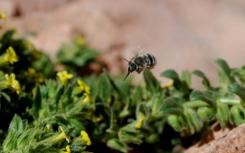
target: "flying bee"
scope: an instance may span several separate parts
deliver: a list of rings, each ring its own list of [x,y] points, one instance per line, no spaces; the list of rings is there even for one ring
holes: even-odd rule
[[[144,70],[146,69],[150,69],[154,67],[156,64],[156,58],[151,54],[147,53],[142,55],[141,56],[137,55],[130,60],[124,59],[125,60],[128,62],[128,71],[124,79],[125,80],[130,74],[131,73],[135,71],[138,73],[140,73]]]

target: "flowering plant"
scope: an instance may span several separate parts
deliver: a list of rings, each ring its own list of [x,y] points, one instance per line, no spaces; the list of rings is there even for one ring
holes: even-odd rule
[[[77,73],[81,69],[87,69],[92,62],[97,62],[98,52],[87,45],[85,40],[81,38],[77,39],[71,44],[63,45],[57,55],[56,63],[42,52],[34,47],[28,40],[14,38],[14,29],[4,33],[0,39],[0,143],[0,152],[9,153],[55,153],[118,152],[171,152],[177,146],[188,147],[208,132],[212,131],[212,126],[216,125],[221,128],[237,126],[245,122],[245,108],[244,104],[245,98],[245,67],[237,68],[231,68],[222,58],[217,61],[220,82],[218,86],[213,86],[202,71],[196,70],[192,72],[184,71],[181,75],[173,70],[166,70],[160,75],[169,79],[169,83],[162,85],[150,71],[144,71],[144,85],[135,85],[128,81],[124,81],[122,77],[112,76],[106,71],[98,75],[82,73]],[[203,85],[202,89],[193,89],[191,82],[193,76],[199,77]],[[56,71],[56,65],[63,66],[64,70]]]

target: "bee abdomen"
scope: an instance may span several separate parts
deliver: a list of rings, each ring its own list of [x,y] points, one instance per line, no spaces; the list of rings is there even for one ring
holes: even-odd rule
[[[144,58],[147,65],[147,67],[152,67],[156,64],[156,60],[154,56],[151,54],[148,54],[144,55]]]

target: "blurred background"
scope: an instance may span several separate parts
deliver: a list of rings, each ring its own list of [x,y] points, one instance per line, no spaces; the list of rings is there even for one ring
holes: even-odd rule
[[[127,63],[121,60],[121,57],[130,58],[137,52],[149,52],[156,56],[158,63],[153,70],[157,77],[163,70],[171,68],[178,71],[199,69],[205,72],[213,82],[215,82],[217,73],[214,60],[218,58],[224,58],[233,67],[244,65],[245,43],[245,0],[120,0],[20,0],[0,0],[0,10],[6,11],[8,18],[4,26],[16,28],[20,36],[29,37],[37,47],[42,49],[52,57],[54,57],[57,50],[63,42],[68,42],[73,38],[77,36],[84,36],[89,45],[101,51],[106,62],[108,62],[111,72],[116,74],[127,67]]]

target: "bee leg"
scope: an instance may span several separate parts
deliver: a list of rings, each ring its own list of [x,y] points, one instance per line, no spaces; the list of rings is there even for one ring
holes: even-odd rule
[[[141,73],[142,72],[144,68],[140,66],[139,66],[136,71],[137,73]]]
[[[129,70],[124,78],[125,81],[130,74]]]

